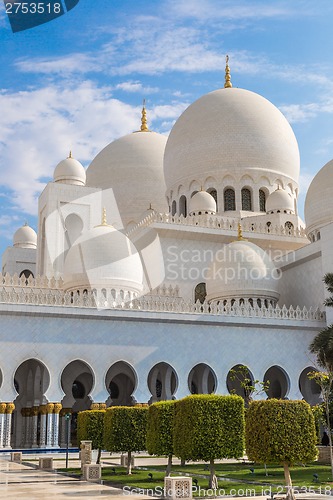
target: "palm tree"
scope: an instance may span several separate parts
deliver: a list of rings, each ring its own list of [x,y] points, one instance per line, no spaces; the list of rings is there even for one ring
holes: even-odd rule
[[[317,335],[309,346],[310,352],[316,355],[318,363],[321,367],[328,371],[333,372],[333,325],[330,325],[320,332]],[[333,296],[326,300],[330,300],[333,301]]]
[[[316,380],[321,389],[321,391],[325,407],[326,419],[329,440],[331,468],[332,477],[333,479],[333,461],[332,440],[330,420],[330,402],[332,398],[333,380],[333,325],[329,325],[317,335],[309,346],[310,352],[316,355],[318,364],[325,370],[323,372],[317,371],[310,373],[308,378]],[[333,273],[326,273],[323,279],[324,282],[330,295],[323,304],[328,307],[333,307]]]

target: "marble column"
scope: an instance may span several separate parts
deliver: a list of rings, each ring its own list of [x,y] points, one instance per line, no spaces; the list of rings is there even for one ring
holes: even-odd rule
[[[5,419],[6,403],[0,403],[0,449],[4,447],[4,443],[5,425]]]
[[[40,425],[40,436],[39,447],[41,448],[45,448],[46,446],[46,427],[47,421],[46,423],[47,415],[47,405],[40,405],[39,408],[39,412],[41,416]]]
[[[53,424],[52,445],[53,448],[59,448],[59,414],[62,408],[62,407],[61,403],[54,403]]]
[[[31,410],[31,422],[32,432],[31,447],[33,448],[37,448],[38,446],[38,440],[37,442],[38,437],[37,432],[38,434],[38,420],[39,406],[33,406]]]
[[[21,411],[22,420],[21,427],[21,440],[19,446],[19,447],[24,448],[26,439],[26,408],[22,408]]]
[[[53,418],[54,404],[49,402],[46,406],[47,414],[47,432],[46,447],[48,448],[52,448],[53,430]]]
[[[27,448],[31,448],[32,444],[32,418],[33,418],[32,414],[33,410],[32,407],[30,407],[26,409],[26,443],[25,447]]]
[[[12,418],[12,414],[15,409],[15,407],[14,403],[10,402],[11,403],[7,403],[6,407],[5,420],[5,429],[4,444],[4,448],[11,448],[11,430]]]
[[[72,409],[70,408],[63,408],[60,413],[60,447],[62,448],[66,448],[67,444],[67,432],[68,424],[66,419],[66,415],[72,413]],[[71,436],[69,436],[69,446],[71,446],[71,444],[70,440]],[[70,424],[69,426],[69,433],[70,431]]]

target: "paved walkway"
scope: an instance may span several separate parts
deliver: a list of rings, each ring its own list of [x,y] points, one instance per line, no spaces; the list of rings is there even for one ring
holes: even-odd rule
[[[123,500],[127,497],[134,500],[152,500],[153,497],[142,495],[130,495],[126,494],[120,489],[108,486],[102,484],[90,483],[58,473],[55,469],[53,472],[41,471],[31,465],[12,463],[9,459],[9,454],[2,454],[0,457],[0,500],[77,500],[81,498],[88,500],[92,500],[98,498],[109,498]],[[114,456],[110,457],[110,454],[102,454],[102,461],[103,465],[119,464],[120,458]],[[332,499],[332,496],[324,495],[303,494],[300,498],[308,500],[325,500]],[[56,456],[53,454],[55,468],[65,468],[64,455],[60,454]],[[144,466],[152,463],[152,458],[135,456],[136,465]],[[41,455],[25,455],[23,459],[30,462],[36,466]],[[76,467],[80,466],[77,456],[72,456],[69,463],[69,467]],[[243,497],[238,500],[267,500],[267,496]],[[166,458],[154,458],[154,464],[165,464]],[[175,463],[180,462],[175,458]]]
[[[58,500],[77,500],[81,498],[86,500],[110,497],[124,500],[124,496],[122,490],[100,484],[90,483],[73,478],[54,472],[48,472],[39,470],[23,464],[17,464],[2,458],[0,461],[0,500],[50,500],[54,499]],[[140,495],[130,495],[134,499],[147,499],[152,497]],[[59,461],[59,465],[64,466],[63,462]],[[57,462],[53,462],[57,465]]]

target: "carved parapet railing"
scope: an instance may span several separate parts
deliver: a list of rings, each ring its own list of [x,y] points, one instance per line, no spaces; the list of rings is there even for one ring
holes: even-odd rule
[[[103,310],[112,309],[154,312],[162,312],[236,317],[261,318],[307,321],[325,321],[325,313],[318,308],[290,307],[268,304],[264,302],[260,303],[255,299],[248,298],[242,299],[226,299],[209,304],[208,302],[200,303],[199,301],[195,303],[191,300],[187,301],[178,296],[179,290],[175,288],[162,288],[156,295],[152,294],[134,299],[124,294],[123,300],[115,301],[111,294],[104,295],[103,293],[94,291],[76,292],[67,292],[57,289],[17,287],[2,287],[0,289],[0,303],[8,304],[40,305],[45,306],[81,308],[95,308]]]
[[[134,226],[128,230],[127,235],[130,236],[139,230],[148,227],[154,223],[158,223],[178,225],[217,229],[233,232],[237,232],[240,219],[210,215],[202,215],[185,217],[181,215],[160,214],[156,212],[152,212]],[[283,225],[268,225],[264,222],[259,222],[247,221],[246,218],[241,220],[243,232],[250,232],[256,234],[264,234],[274,236],[282,236],[294,238],[302,238],[307,239],[304,227],[286,227]]]

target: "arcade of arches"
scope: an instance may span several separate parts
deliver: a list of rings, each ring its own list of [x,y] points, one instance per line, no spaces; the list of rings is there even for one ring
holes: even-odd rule
[[[0,404],[0,448],[66,448],[66,415],[71,414],[71,428],[70,445],[76,445],[76,420],[78,411],[90,409],[101,409],[114,405],[132,405],[137,404],[133,396],[137,386],[137,376],[134,368],[125,361],[119,361],[111,365],[105,376],[105,386],[110,395],[105,402],[94,402],[90,395],[94,385],[94,374],[92,368],[82,360],[74,360],[65,367],[60,377],[63,394],[62,400],[57,402],[48,401],[46,395],[50,382],[50,374],[48,368],[41,362],[35,359],[30,359],[22,363],[17,369],[14,375],[14,384],[18,397],[12,402]],[[247,401],[251,396],[251,392],[246,388],[245,379],[250,386],[255,381],[251,369],[239,364],[229,369],[224,388],[211,367],[204,363],[199,363],[189,371],[187,382],[189,393],[195,394],[226,393],[239,394]],[[150,369],[147,379],[147,385],[151,394],[148,403],[164,400],[175,399],[179,381],[176,370],[166,362],[160,362]],[[288,375],[282,367],[274,365],[267,369],[263,381],[267,398],[288,398],[290,384]],[[299,388],[304,399],[311,404],[317,404],[321,398],[318,386],[306,376],[314,368],[306,367],[299,376]],[[4,380],[0,370],[0,388]]]

